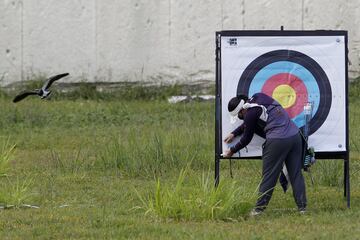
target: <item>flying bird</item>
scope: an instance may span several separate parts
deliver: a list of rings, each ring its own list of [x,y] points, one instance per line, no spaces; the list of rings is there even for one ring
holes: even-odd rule
[[[29,90],[25,90],[19,93],[13,100],[14,103],[18,102],[30,95],[36,95],[40,96],[41,99],[44,99],[48,97],[51,93],[51,92],[49,89],[53,82],[62,78],[70,74],[68,73],[64,73],[62,74],[56,75],[51,77],[47,79],[41,89]]]

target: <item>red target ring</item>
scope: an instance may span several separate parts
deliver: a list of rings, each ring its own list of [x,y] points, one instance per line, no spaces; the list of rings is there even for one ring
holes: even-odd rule
[[[291,118],[293,118],[302,112],[303,110],[304,103],[306,103],[308,98],[308,94],[307,89],[303,81],[296,76],[292,74],[288,73],[281,73],[272,76],[265,82],[263,86],[261,91],[269,96],[271,96],[276,99],[280,99],[280,103],[285,109]]]

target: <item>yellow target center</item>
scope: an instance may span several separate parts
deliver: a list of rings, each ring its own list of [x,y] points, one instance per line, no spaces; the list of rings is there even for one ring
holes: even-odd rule
[[[288,108],[290,107],[295,103],[296,99],[296,93],[294,89],[291,86],[287,85],[280,85],[276,87],[273,92],[272,97],[281,104],[283,108]]]

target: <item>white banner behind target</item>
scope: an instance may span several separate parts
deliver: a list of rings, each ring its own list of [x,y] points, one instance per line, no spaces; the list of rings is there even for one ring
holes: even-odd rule
[[[230,99],[240,93],[244,93],[250,96],[257,92],[264,92],[279,101],[288,112],[294,122],[301,128],[304,124],[303,106],[310,101],[314,106],[311,124],[312,130],[309,140],[309,145],[314,147],[317,152],[346,152],[346,82],[346,39],[344,35],[326,36],[237,36],[233,34],[229,36],[221,36],[221,138],[223,150],[230,147],[222,141],[228,134],[241,124],[241,119],[234,124],[230,124],[230,116],[227,109],[227,105]],[[261,156],[262,144],[264,140],[256,135],[247,148],[234,155],[234,157]]]

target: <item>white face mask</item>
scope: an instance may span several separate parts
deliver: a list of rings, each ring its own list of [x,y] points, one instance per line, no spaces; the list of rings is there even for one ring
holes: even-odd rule
[[[233,124],[237,121],[239,112],[242,110],[245,103],[246,102],[242,99],[237,106],[233,111],[229,112],[230,114],[230,123]]]

